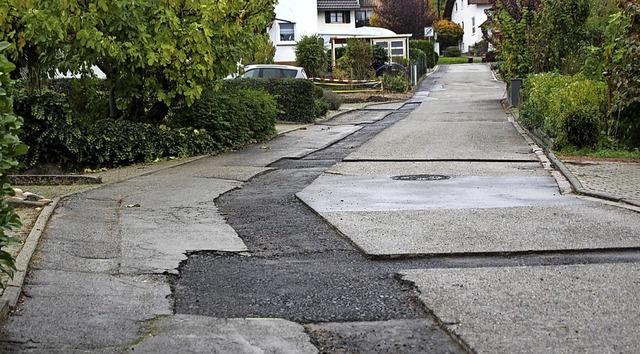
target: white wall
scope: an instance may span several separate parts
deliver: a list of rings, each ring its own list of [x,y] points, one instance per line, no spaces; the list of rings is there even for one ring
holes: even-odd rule
[[[277,19],[268,31],[269,36],[276,47],[276,54],[274,60],[276,62],[295,62],[295,43],[304,35],[311,35],[318,32],[317,13],[317,0],[279,0],[275,8],[276,17]],[[292,21],[295,25],[295,41],[280,42],[279,30],[279,20]]]
[[[467,0],[456,0],[451,15],[451,20],[456,23],[462,26],[464,23],[464,34],[460,49],[464,52],[467,52],[469,47],[482,40],[482,32],[479,26],[487,20],[487,17],[484,11],[492,6],[490,5],[469,5]],[[472,26],[472,20],[475,16],[475,26]],[[473,31],[473,27],[475,27],[475,34]]]
[[[317,12],[316,21],[318,25],[317,32],[326,38],[330,38],[332,36],[344,35],[348,34],[356,28],[355,23],[355,11],[351,9],[350,14],[350,23],[325,23],[325,11]]]

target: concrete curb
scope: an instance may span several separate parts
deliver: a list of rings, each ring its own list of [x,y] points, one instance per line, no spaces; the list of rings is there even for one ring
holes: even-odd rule
[[[35,252],[42,233],[61,198],[54,198],[52,202],[44,207],[36,220],[15,261],[17,270],[0,297],[0,321],[4,320],[12,309],[17,305],[32,256]]]

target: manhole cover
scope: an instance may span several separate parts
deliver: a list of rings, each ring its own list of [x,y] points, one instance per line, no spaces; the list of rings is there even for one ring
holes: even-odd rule
[[[410,181],[431,181],[446,180],[450,178],[450,176],[441,175],[419,174],[417,175],[407,175],[393,176],[392,178],[393,180]]]

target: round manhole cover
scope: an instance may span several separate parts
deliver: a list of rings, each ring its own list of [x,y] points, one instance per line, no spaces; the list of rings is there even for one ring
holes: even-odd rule
[[[420,174],[416,175],[406,175],[394,176],[391,178],[395,180],[408,181],[433,181],[446,180],[450,178],[450,176],[442,175]]]

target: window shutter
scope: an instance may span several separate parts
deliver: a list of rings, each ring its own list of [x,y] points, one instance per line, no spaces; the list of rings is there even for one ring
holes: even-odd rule
[[[325,11],[325,23],[331,23],[331,18],[330,13],[329,11]]]
[[[344,21],[345,23],[349,23],[351,22],[350,19],[350,11],[344,11],[343,14]]]

